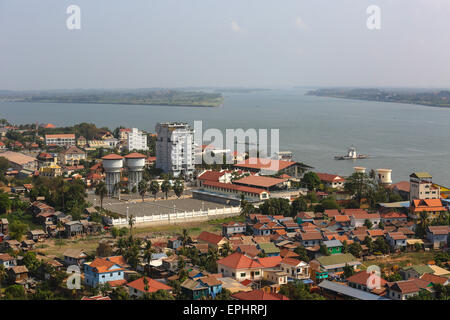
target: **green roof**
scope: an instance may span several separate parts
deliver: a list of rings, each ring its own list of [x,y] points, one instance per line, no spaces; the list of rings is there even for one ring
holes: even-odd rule
[[[328,256],[322,256],[317,258],[316,260],[318,260],[322,266],[326,266],[342,264],[358,261],[358,259],[351,254],[349,253],[345,253],[347,254],[336,254]]]
[[[412,269],[414,270],[421,275],[428,273],[434,273],[434,270],[428,266],[426,265],[414,265],[404,268],[404,270],[408,270]]]
[[[410,176],[414,176],[420,179],[428,178],[432,178],[432,176],[427,172],[415,172]]]
[[[276,247],[274,243],[270,242],[271,243],[263,243],[259,244],[260,250],[265,252],[266,253],[270,254],[271,253],[278,253],[280,252],[279,248]]]

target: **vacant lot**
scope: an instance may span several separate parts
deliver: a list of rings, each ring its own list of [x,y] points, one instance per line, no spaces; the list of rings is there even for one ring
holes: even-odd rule
[[[425,264],[429,261],[433,259],[434,254],[432,251],[426,252],[420,251],[422,252],[411,252],[395,254],[392,254],[387,257],[378,258],[374,260],[366,261],[363,262],[363,266],[367,268],[368,266],[373,265],[378,265],[381,269],[385,268],[390,269],[395,266],[401,268],[408,265]]]

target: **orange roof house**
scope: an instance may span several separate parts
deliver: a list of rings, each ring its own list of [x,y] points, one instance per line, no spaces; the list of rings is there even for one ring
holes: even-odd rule
[[[205,231],[204,231],[197,237],[197,241],[200,243],[204,243],[209,245],[208,246],[213,248],[220,249],[221,249],[224,244],[225,243],[229,241],[224,237],[224,236]]]
[[[239,292],[232,295],[231,297],[238,300],[290,300],[289,298],[281,294],[275,293],[268,293],[261,290],[252,290],[254,291],[246,292]]]
[[[151,293],[156,292],[160,290],[171,292],[173,288],[153,279],[148,277],[142,277],[125,285],[128,287],[130,296],[134,296],[139,297],[145,294],[146,293]]]

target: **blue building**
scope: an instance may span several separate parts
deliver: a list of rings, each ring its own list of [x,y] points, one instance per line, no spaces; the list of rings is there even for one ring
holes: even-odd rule
[[[125,269],[123,266],[123,259],[120,255],[119,257],[97,258],[93,261],[84,263],[84,272],[85,276],[84,281],[85,285],[92,287],[96,287],[100,284],[104,284],[108,282],[117,281],[124,281],[124,273]]]

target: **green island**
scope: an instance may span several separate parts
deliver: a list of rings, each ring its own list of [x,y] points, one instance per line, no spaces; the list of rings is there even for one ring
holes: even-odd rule
[[[350,88],[324,88],[307,92],[308,95],[339,98],[359,100],[386,102],[402,103],[422,105],[436,107],[450,107],[450,91],[446,90],[414,89],[398,89]]]
[[[166,89],[141,89],[115,90],[88,89],[84,90],[62,90],[40,91],[0,91],[0,100],[14,102],[60,103],[80,103],[103,104],[151,105],[174,106],[216,107],[222,106],[224,99],[221,93],[213,92],[212,93],[206,92],[189,91]]]

